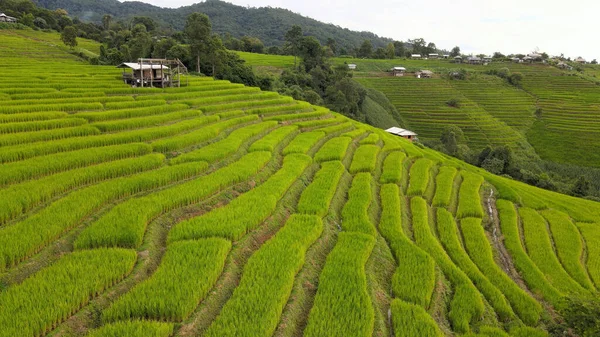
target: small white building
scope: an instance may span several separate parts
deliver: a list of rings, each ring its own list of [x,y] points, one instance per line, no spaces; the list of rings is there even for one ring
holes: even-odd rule
[[[385,130],[385,131],[389,133],[406,139],[412,142],[413,140],[417,139],[417,134],[414,132],[402,128],[396,127],[392,127]]]
[[[431,59],[437,59],[439,58],[439,54],[435,53],[432,53],[428,54],[428,57]]]
[[[400,77],[404,76],[405,71],[406,73],[406,68],[398,66],[397,67],[393,67],[391,70],[393,76]]]
[[[7,15],[3,13],[0,13],[0,22],[16,23],[17,21],[17,19],[13,17]]]
[[[575,58],[575,62],[582,64],[588,63],[587,62],[584,58],[580,57],[579,56],[576,60]]]
[[[420,59],[423,57],[419,54],[413,54],[412,53],[411,58],[416,59]]]
[[[355,70],[357,69],[357,65],[355,64],[349,64],[347,65],[349,70]]]

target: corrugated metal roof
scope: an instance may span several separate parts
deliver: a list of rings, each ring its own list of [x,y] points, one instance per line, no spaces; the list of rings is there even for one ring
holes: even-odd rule
[[[155,64],[149,65],[151,64],[143,64],[142,63],[141,68],[139,63],[134,63],[126,62],[117,66],[117,68],[130,68],[134,70],[140,70],[140,68],[145,70],[150,69],[169,69],[168,67],[164,65]]]
[[[386,132],[400,136],[417,136],[417,134],[409,130],[404,129],[397,127],[392,127],[385,130]]]

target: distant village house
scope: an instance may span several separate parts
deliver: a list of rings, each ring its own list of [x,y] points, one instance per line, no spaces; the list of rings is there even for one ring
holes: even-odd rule
[[[429,70],[422,70],[420,71],[415,73],[415,76],[418,78],[431,78],[433,76],[433,72]]]
[[[384,130],[389,133],[406,139],[412,142],[413,140],[417,139],[417,134],[414,132],[402,128],[396,127],[391,127],[391,128]]]
[[[584,64],[588,62],[584,59],[585,58],[580,57],[579,57],[574,61],[581,64]]]
[[[428,57],[431,59],[437,59],[439,58],[439,54],[435,53],[432,53],[428,54]]]
[[[400,77],[404,76],[405,71],[406,73],[406,68],[398,66],[399,67],[394,67],[391,69],[392,75],[396,77]]]
[[[357,69],[357,65],[355,64],[348,64],[348,69],[351,70],[355,70]]]
[[[457,63],[461,63],[463,62],[463,58],[460,56],[455,56],[454,58],[454,62]]]
[[[482,63],[482,59],[478,57],[474,56],[471,56],[467,58],[467,62],[470,64],[480,64]]]
[[[17,19],[13,17],[7,15],[3,13],[0,13],[0,22],[15,23],[17,22]]]
[[[523,61],[523,60],[517,57],[513,57],[511,60],[515,63],[522,63]]]
[[[422,58],[423,57],[419,54],[413,54],[412,53],[411,58],[418,59]]]

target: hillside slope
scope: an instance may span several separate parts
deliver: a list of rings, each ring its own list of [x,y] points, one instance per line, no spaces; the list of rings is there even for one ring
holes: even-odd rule
[[[600,203],[565,196],[499,177],[325,109],[260,90],[206,77],[189,77],[182,88],[131,88],[121,82],[118,68],[85,65],[47,41],[57,36],[33,31],[28,39],[13,32],[1,31],[0,61],[7,66],[0,87],[0,280],[0,337],[57,335],[64,336],[326,336],[427,336],[453,336],[475,331],[483,336],[544,336],[565,297],[576,295],[597,299],[600,285]]]
[[[352,31],[332,24],[325,23],[297,14],[285,9],[268,7],[250,8],[235,5],[219,0],[210,0],[174,9],[168,8],[162,8],[141,2],[133,1],[120,2],[116,0],[35,0],[38,5],[50,9],[64,8],[72,15],[86,21],[101,22],[102,15],[109,14],[118,19],[126,19],[136,16],[147,16],[161,23],[179,30],[183,29],[186,18],[190,13],[201,12],[208,15],[212,23],[213,32],[220,34],[228,33],[237,38],[247,35],[257,37],[263,41],[266,46],[281,46],[284,42],[285,33],[294,25],[301,26],[305,34],[314,36],[324,45],[329,37],[334,39],[341,48],[352,49],[359,46],[366,39],[370,40],[375,47],[384,47],[393,40],[377,36],[373,33]]]

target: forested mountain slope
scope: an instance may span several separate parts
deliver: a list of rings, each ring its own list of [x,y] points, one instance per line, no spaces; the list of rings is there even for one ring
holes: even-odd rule
[[[54,34],[0,30],[0,61],[6,66],[0,88],[0,303],[0,336],[265,336],[453,336],[548,336],[547,330],[555,327],[566,307],[564,299],[578,296],[597,301],[600,282],[600,203],[553,193],[492,174],[325,109],[270,92],[205,77],[187,77],[183,88],[132,88],[122,83],[119,68],[84,64],[52,43]]]
[[[384,47],[393,40],[380,37],[370,32],[357,32],[302,16],[285,9],[268,7],[250,8],[235,5],[219,0],[209,0],[192,5],[174,9],[168,8],[163,8],[140,2],[132,1],[120,2],[116,0],[37,0],[36,3],[43,7],[51,9],[63,8],[72,15],[88,21],[100,22],[103,15],[109,14],[118,19],[126,19],[135,16],[147,16],[157,21],[180,30],[184,27],[186,17],[191,13],[198,12],[207,14],[212,22],[214,33],[224,34],[228,33],[237,38],[247,35],[259,38],[267,46],[281,46],[284,42],[285,33],[294,25],[300,25],[306,35],[314,36],[324,45],[328,38],[333,38],[339,47],[349,50],[358,47],[366,39],[370,40],[375,47]]]

